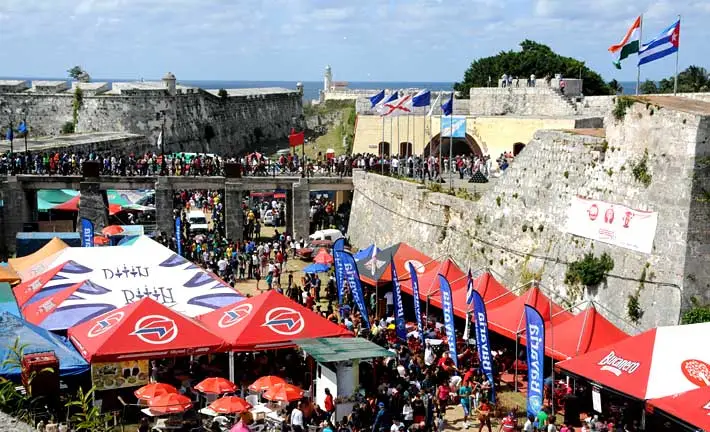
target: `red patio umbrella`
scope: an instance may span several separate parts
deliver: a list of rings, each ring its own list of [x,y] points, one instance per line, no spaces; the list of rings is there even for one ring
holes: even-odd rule
[[[210,377],[212,378],[207,378],[202,381],[195,386],[195,389],[203,393],[212,394],[222,394],[232,392],[236,390],[236,385],[230,381],[224,378],[218,377]]]
[[[314,262],[319,264],[323,264],[332,265],[334,261],[333,256],[332,256],[328,253],[326,249],[322,248],[318,251],[318,252],[314,259]]]
[[[94,238],[94,245],[100,246],[107,245],[110,243],[109,239],[103,236],[97,235],[95,235]]]
[[[177,394],[178,390],[173,386],[168,384],[160,383],[150,383],[134,391],[134,395],[139,399],[148,401],[153,399],[159,396],[167,394]]]
[[[264,398],[271,401],[280,401],[289,402],[298,400],[302,399],[304,393],[302,389],[296,386],[289,384],[280,384],[273,387],[266,391],[263,395]]]
[[[111,236],[121,234],[125,231],[124,230],[121,226],[117,225],[109,225],[102,229],[102,234],[104,235]]]
[[[247,401],[239,397],[235,396],[226,396],[216,400],[209,405],[209,408],[218,413],[222,413],[229,414],[242,412],[250,409],[253,407]]]
[[[151,411],[155,413],[164,414],[180,413],[192,408],[192,401],[187,397],[183,395],[175,393],[171,393],[158,396],[150,400],[148,405]]]
[[[264,391],[269,389],[277,385],[287,384],[283,378],[276,376],[268,375],[270,376],[263,376],[259,378],[247,388],[253,391]]]

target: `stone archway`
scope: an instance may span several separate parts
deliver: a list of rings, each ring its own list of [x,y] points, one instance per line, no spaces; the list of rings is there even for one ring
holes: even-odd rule
[[[513,145],[513,156],[516,156],[525,149],[525,144],[518,142]]]
[[[399,145],[399,157],[406,157],[413,154],[413,144],[410,142],[401,142]]]
[[[438,155],[440,145],[441,147],[442,155],[447,158],[449,154],[449,146],[452,146],[452,153],[454,156],[473,153],[478,156],[482,156],[483,154],[481,148],[476,141],[470,134],[466,134],[466,138],[453,138],[453,140],[447,137],[442,138],[440,134],[435,135],[425,147],[424,152],[425,157],[431,154]]]
[[[391,147],[389,142],[384,142],[384,141],[378,143],[378,155],[385,155],[389,156],[390,154]]]

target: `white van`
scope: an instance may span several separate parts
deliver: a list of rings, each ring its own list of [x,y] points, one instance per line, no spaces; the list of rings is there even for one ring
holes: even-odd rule
[[[336,229],[326,229],[324,230],[317,231],[309,236],[309,241],[323,240],[327,240],[333,242],[345,236],[338,230]]]
[[[208,233],[208,223],[205,215],[202,211],[196,210],[188,212],[187,218],[190,225],[190,233]]]

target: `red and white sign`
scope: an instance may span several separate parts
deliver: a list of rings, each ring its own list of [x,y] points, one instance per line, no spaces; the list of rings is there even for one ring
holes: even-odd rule
[[[566,232],[575,235],[645,253],[651,253],[658,220],[658,212],[636,210],[625,206],[581,197],[573,197],[568,213]]]

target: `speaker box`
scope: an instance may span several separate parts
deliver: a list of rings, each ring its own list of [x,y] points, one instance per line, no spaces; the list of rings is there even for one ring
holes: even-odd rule
[[[101,163],[98,161],[84,161],[82,165],[82,177],[99,177],[101,168]]]

